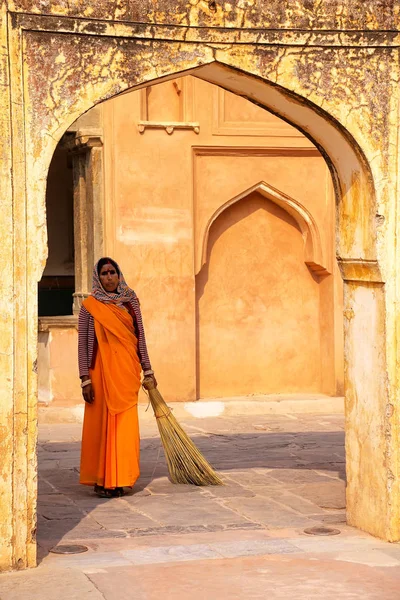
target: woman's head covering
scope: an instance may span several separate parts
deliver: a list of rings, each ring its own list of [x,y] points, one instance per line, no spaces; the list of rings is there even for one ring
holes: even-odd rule
[[[93,273],[92,296],[103,303],[108,303],[120,305],[136,298],[135,292],[127,285],[119,265],[112,259],[108,257],[103,257],[94,265]],[[99,267],[100,263],[102,267],[105,264],[110,264],[114,266],[119,276],[119,282],[116,293],[109,293],[102,286],[99,275],[100,268]]]

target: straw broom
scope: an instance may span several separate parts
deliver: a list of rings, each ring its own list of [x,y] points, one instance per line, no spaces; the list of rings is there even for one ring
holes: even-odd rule
[[[216,485],[223,485],[222,481],[202,454],[177,421],[158,390],[151,377],[145,377],[142,383],[143,387],[148,393],[149,397],[156,419],[166,459],[171,481],[178,484],[191,484],[199,486]]]

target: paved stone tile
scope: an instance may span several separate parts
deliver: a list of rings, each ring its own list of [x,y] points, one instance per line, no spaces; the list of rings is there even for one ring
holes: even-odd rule
[[[380,550],[389,556],[390,556],[398,560],[400,560],[400,543],[394,543],[392,544],[386,544],[383,548],[381,545]]]
[[[75,567],[80,571],[84,571],[89,568],[103,569],[102,568],[112,569],[116,567],[128,566],[132,566],[132,561],[127,558],[120,552],[89,552],[73,555],[61,555],[51,554],[51,565],[60,566],[64,568],[70,568]]]
[[[308,527],[314,524],[312,520],[280,505],[266,498],[257,496],[253,498],[243,498],[237,508],[244,517],[263,524],[268,528],[291,527]],[[228,507],[235,508],[236,505],[230,500],[225,502]]]
[[[57,459],[45,459],[40,461],[39,470],[39,475],[59,468],[59,463]]]
[[[179,525],[162,526],[129,530],[128,532],[131,537],[137,537],[152,536],[184,534],[198,533],[200,534],[217,532],[240,531],[244,531],[249,530],[253,531],[261,529],[264,530],[264,527],[260,524],[247,521],[239,521],[241,522],[205,524],[191,525]]]
[[[191,494],[186,494],[175,497],[150,496],[142,499],[141,504],[135,504],[138,509],[161,525],[190,525],[221,523],[241,522],[246,519],[236,515],[234,511],[228,510],[215,502],[203,496]]]
[[[0,577],[0,596],[1,600],[104,600],[104,596],[88,578],[81,572],[74,570],[70,570],[63,568],[57,568],[53,567],[42,567],[32,570],[17,573],[3,574]]]
[[[38,514],[49,520],[77,519],[79,521],[83,517],[83,513],[79,509],[78,507],[71,505],[64,505],[54,504],[56,505],[46,504],[47,505],[40,504],[38,510]]]
[[[322,512],[315,514],[307,514],[308,518],[318,521],[326,525],[332,524],[337,526],[341,525],[346,524],[346,514],[344,510],[340,512],[335,512],[331,514]]]
[[[129,507],[129,505],[124,505],[116,500],[97,507],[90,512],[90,517],[96,521],[101,526],[105,529],[126,531],[133,528],[138,528],[154,526],[155,524],[154,520]]]
[[[283,490],[273,490],[272,492],[270,488],[266,490],[260,486],[256,490],[257,495],[264,497],[273,499],[274,501],[299,513],[305,515],[309,515],[312,513],[317,513],[319,509],[317,505],[301,497]]]
[[[310,469],[314,470],[320,474],[329,477],[341,479],[345,481],[346,476],[345,467],[344,463],[333,462],[327,463],[310,463],[306,466]]]
[[[81,438],[82,425],[75,423],[60,423],[56,425],[44,424],[39,426],[38,438],[39,444],[53,443],[57,442],[64,443],[68,443],[79,442]]]
[[[339,480],[327,480],[325,484],[319,484],[311,483],[297,488],[297,494],[302,496],[302,497],[310,500],[321,508],[334,509],[341,509],[346,507],[345,498],[345,485],[343,481]]]
[[[264,540],[259,540],[227,542],[212,543],[210,546],[225,558],[232,558],[241,556],[258,555],[278,554],[301,553],[297,547],[285,540],[279,539],[268,539]]]
[[[332,553],[357,551],[364,552],[368,551],[372,549],[381,550],[380,546],[387,547],[387,544],[371,537],[349,537],[342,535],[318,537],[304,534],[295,538],[290,538],[286,540],[305,552],[316,553]]]
[[[108,537],[125,537],[126,533],[115,530],[107,530],[92,519],[87,517],[82,519],[70,519],[70,518],[54,520],[38,520],[38,533],[37,535],[38,543],[46,547],[54,545],[62,540],[80,540],[101,538]]]
[[[77,455],[79,452],[79,444],[77,441],[69,442],[55,441],[57,442],[49,442],[39,443],[39,447],[44,451],[48,453],[56,453],[54,454],[63,453],[68,453],[68,455],[75,454]]]
[[[74,469],[66,469],[60,470],[54,466],[53,470],[49,472],[46,472],[46,476],[43,478],[51,485],[63,491],[71,491],[74,487],[77,488],[78,487],[84,489],[90,486],[79,486],[79,476],[78,472]],[[39,473],[41,470],[41,465],[39,462]]]
[[[40,476],[38,478],[38,494],[39,496],[49,494],[59,494],[59,490],[54,489],[54,487],[44,478]]]
[[[156,564],[170,562],[177,562],[197,560],[208,559],[216,559],[222,556],[213,548],[204,544],[196,544],[194,545],[184,545],[157,547],[145,549],[122,551],[121,554],[130,561],[133,565]]]
[[[296,469],[292,468],[290,469],[274,469],[268,474],[272,481],[276,480],[282,483],[291,485],[295,484],[304,483],[310,484],[311,483],[326,484],[330,480],[325,476],[320,474],[310,469]]]
[[[238,419],[234,417],[190,420],[186,424],[194,440],[219,470],[224,470],[226,486],[204,488],[174,485],[168,480],[164,454],[153,422],[145,422],[142,431],[141,477],[131,492],[119,500],[99,499],[88,486],[80,486],[78,480],[80,427],[75,425],[47,427],[41,434],[40,466],[45,468],[45,479],[41,479],[39,502],[39,540],[42,545],[50,539],[109,539],[114,536],[154,537],[158,535],[174,535],[196,531],[205,532],[264,527],[271,528],[300,527],[321,523],[326,513],[314,500],[338,507],[343,502],[340,488],[332,488],[340,469],[329,462],[333,451],[340,451],[344,433],[338,430],[338,425],[327,417],[309,418],[275,415],[256,423],[253,416]],[[301,452],[332,474],[331,479],[298,463]],[[317,425],[317,431],[309,431]]]
[[[266,485],[273,485],[277,487],[280,485],[277,481],[272,482],[270,475],[271,469],[266,469],[264,473],[260,473],[258,469],[240,470],[237,469],[233,471],[222,471],[227,475],[229,483],[234,482],[233,485],[238,484],[243,486],[249,489],[259,485],[263,486]]]
[[[80,486],[78,480],[80,426],[49,426],[41,434],[40,462],[46,464],[45,477],[40,479],[38,537],[45,570],[39,567],[43,583],[35,586],[42,595],[34,596],[18,586],[13,596],[4,595],[0,584],[0,600],[48,600],[65,600],[54,592],[54,578],[48,587],[46,572],[58,572],[58,581],[64,581],[63,573],[72,574],[80,590],[67,587],[69,600],[97,599],[96,592],[104,600],[150,600],[185,598],[192,600],[246,599],[281,600],[292,597],[296,600],[359,600],[398,600],[400,585],[400,545],[388,545],[346,526],[344,506],[343,419],[323,415],[280,415],[269,417],[187,419],[187,429],[208,458],[223,472],[226,484],[222,487],[199,488],[173,485],[167,478],[167,468],[154,422],[144,422],[142,429],[142,475],[132,491],[121,499],[99,499],[88,486]],[[89,553],[66,557],[47,553],[51,545],[74,541],[89,545]],[[304,527],[331,523],[342,531],[341,535],[328,538],[308,536],[302,533]],[[81,583],[82,570],[90,578],[88,590]]]
[[[222,486],[215,486],[205,489],[200,492],[208,497],[219,498],[230,498],[253,497],[255,496],[255,492],[240,485],[230,482]]]
[[[79,457],[68,456],[58,457],[58,468],[61,469],[71,469],[75,468],[79,473],[80,457],[80,452],[78,456]]]
[[[168,470],[166,464],[163,462],[155,464],[153,463],[147,465],[144,463],[141,464],[141,473],[143,477],[151,479],[156,479],[162,477],[168,476]],[[164,457],[158,460],[164,461]]]
[[[350,563],[320,560],[310,560],[289,555],[282,556],[244,557],[240,558],[202,561],[192,561],[176,564],[145,565],[115,569],[113,580],[119,583],[118,600],[131,600],[133,588],[135,600],[176,600],[176,598],[189,598],[193,600],[223,599],[236,600],[283,600],[287,598],[298,600],[336,600],[340,598],[344,600],[399,600],[400,574],[392,568],[373,568],[359,564],[356,569]],[[115,600],[115,588],[109,572],[88,575],[104,596],[105,600]]]
[[[151,494],[159,494],[163,495],[170,494],[174,494],[199,493],[199,489],[197,486],[187,485],[174,484],[166,477],[162,477],[157,479],[152,480],[148,485],[148,490],[150,490]]]
[[[65,533],[61,540],[63,543],[69,541],[67,542],[75,541],[81,543],[85,543],[86,540],[96,539],[113,538],[125,538],[127,534],[123,531],[117,530],[109,530],[102,528],[85,527],[78,525],[72,529]]]
[[[376,567],[400,567],[400,560],[390,556],[387,554],[378,550],[361,551],[363,552],[358,551],[340,552],[335,556],[335,560],[348,562]]]
[[[115,499],[100,498],[96,495],[89,489],[87,489],[84,494],[77,495],[77,493],[65,494],[65,496],[69,501],[74,503],[81,511],[91,513],[91,511],[97,508],[97,507],[112,503]],[[83,488],[84,491],[87,488]]]
[[[66,495],[58,493],[58,491],[54,489],[53,493],[38,493],[38,497],[41,507],[48,505],[52,507],[57,506],[71,506],[71,501]]]

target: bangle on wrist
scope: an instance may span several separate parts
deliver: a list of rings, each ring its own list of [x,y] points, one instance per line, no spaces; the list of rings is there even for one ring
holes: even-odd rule
[[[151,369],[144,371],[143,374],[144,376],[153,375],[154,375],[154,371]]]
[[[81,383],[81,388],[83,388],[90,384],[91,384],[91,379],[89,379],[85,380],[85,381]]]

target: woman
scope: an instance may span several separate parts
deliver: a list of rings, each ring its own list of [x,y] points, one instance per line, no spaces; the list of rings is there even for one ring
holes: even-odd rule
[[[148,356],[139,301],[134,291],[128,287],[117,263],[108,256],[100,259],[94,267],[92,294],[83,303],[79,316],[79,340],[78,344],[79,372],[85,407],[82,440],[80,483],[94,486],[95,492],[101,497],[122,496],[124,487],[132,487],[139,476],[139,432],[137,406],[141,369],[145,376],[154,376]]]

